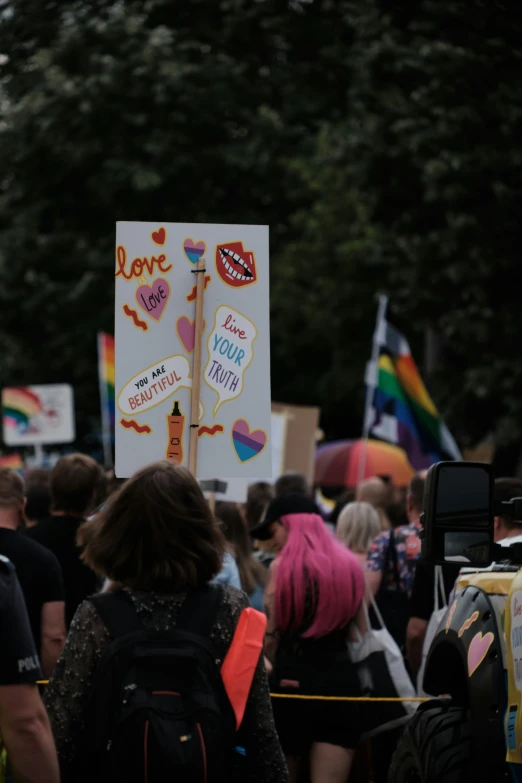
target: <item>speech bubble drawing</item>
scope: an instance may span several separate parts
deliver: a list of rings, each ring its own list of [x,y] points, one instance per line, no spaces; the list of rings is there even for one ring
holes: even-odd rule
[[[238,397],[242,393],[244,372],[252,361],[253,355],[253,343],[257,336],[257,330],[254,324],[245,316],[230,306],[222,305],[215,311],[214,326],[207,341],[208,353],[208,359],[204,374],[205,382],[218,394],[218,399],[213,411],[214,418],[222,403]]]
[[[131,415],[135,416],[151,408],[167,399],[181,387],[190,387],[192,382],[190,376],[190,363],[184,355],[173,355],[157,362],[153,365],[139,373],[128,381],[121,390],[119,394],[117,404],[120,411],[127,416]]]

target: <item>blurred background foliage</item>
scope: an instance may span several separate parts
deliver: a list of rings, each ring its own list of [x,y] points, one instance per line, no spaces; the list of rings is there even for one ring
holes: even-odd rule
[[[364,366],[370,355],[377,294],[390,295],[390,319],[405,332],[434,397],[461,446],[469,446],[494,431],[500,444],[518,441],[522,435],[522,378],[519,264],[522,191],[522,7],[518,1],[438,0],[195,0],[178,4],[163,0],[0,0],[0,351],[3,384],[70,382],[75,386],[80,441],[88,443],[99,409],[96,367],[96,331],[113,331],[114,237],[116,220],[258,223],[271,225],[272,398],[280,401],[321,405],[323,429],[328,437],[359,436],[362,424]],[[423,363],[425,334],[435,335],[435,359]]]

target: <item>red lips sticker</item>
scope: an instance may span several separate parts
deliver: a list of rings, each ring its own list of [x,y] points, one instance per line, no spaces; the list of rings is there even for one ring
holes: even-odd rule
[[[234,288],[242,287],[257,282],[257,274],[254,252],[244,250],[242,242],[238,241],[216,246],[216,266],[217,272],[224,283]]]

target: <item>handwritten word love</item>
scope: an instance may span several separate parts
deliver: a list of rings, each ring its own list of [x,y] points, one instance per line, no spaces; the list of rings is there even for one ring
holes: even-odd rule
[[[167,304],[170,294],[170,287],[167,281],[162,278],[157,278],[151,286],[144,284],[140,285],[135,293],[136,300],[140,308],[156,321],[160,320]]]
[[[153,292],[147,298],[142,294],[139,295],[142,301],[143,307],[149,312],[155,310],[158,305],[160,305],[161,301],[167,299],[167,294],[163,286],[159,285],[157,294]]]
[[[155,266],[163,273],[169,272],[172,268],[172,264],[167,264],[166,256],[162,254],[157,257],[151,256],[150,262],[146,257],[142,258],[135,258],[131,263],[129,272],[126,271],[127,257],[126,248],[122,245],[118,245],[116,253],[117,258],[118,270],[114,277],[121,276],[126,280],[130,280],[134,278],[139,278],[146,273],[151,277],[154,273]]]

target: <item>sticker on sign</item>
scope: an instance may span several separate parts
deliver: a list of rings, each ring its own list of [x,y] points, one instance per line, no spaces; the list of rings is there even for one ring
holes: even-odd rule
[[[168,398],[181,387],[190,387],[191,383],[190,374],[190,365],[186,357],[182,355],[173,355],[157,362],[133,377],[123,387],[118,398],[118,407],[123,414],[129,415],[150,409]]]
[[[208,359],[204,376],[206,383],[217,392],[218,398],[213,410],[214,417],[222,403],[240,396],[243,389],[243,375],[253,359],[253,343],[257,335],[257,329],[251,321],[232,307],[223,305],[216,310],[215,315],[214,327],[208,339]]]

